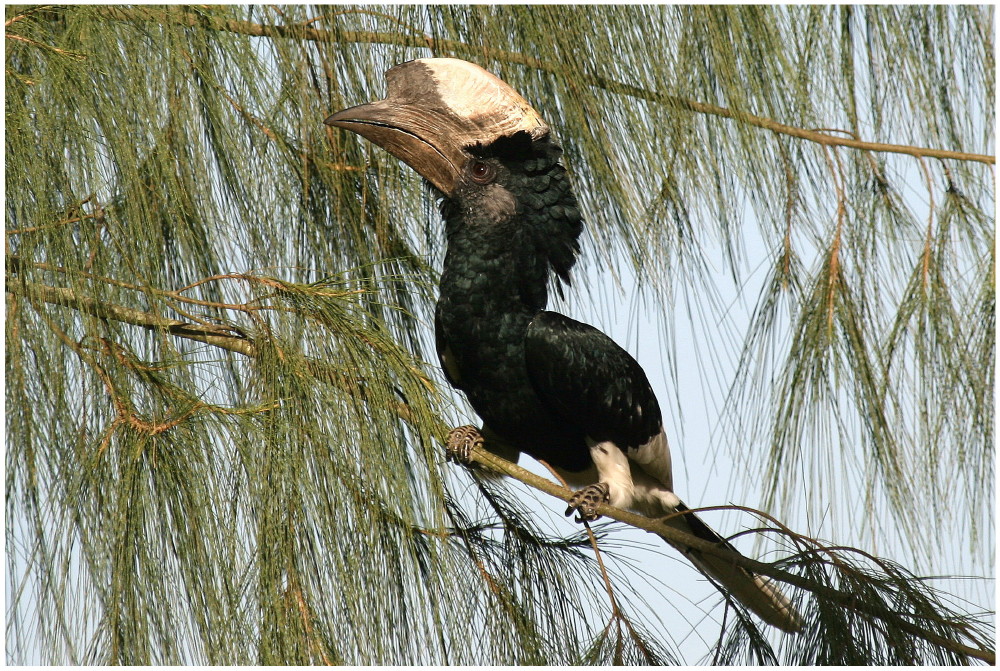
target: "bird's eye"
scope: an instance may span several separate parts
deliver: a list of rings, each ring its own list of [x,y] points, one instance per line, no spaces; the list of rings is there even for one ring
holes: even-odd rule
[[[482,161],[473,161],[469,167],[469,175],[474,181],[480,184],[487,184],[493,180],[495,176],[495,169],[493,165]]]

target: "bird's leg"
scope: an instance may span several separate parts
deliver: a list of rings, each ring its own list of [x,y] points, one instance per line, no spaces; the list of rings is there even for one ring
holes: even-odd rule
[[[597,482],[589,485],[575,492],[568,502],[568,506],[565,515],[570,516],[574,511],[578,512],[575,522],[593,521],[601,517],[596,511],[597,505],[610,502],[610,489],[608,484],[604,482]]]
[[[466,466],[472,466],[471,452],[474,447],[484,447],[484,438],[476,427],[469,425],[465,425],[452,429],[448,434],[445,445],[447,459]]]

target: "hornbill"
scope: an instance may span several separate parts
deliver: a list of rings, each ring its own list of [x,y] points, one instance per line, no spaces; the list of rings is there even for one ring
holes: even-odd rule
[[[596,519],[596,505],[602,502],[666,520],[671,526],[736,552],[730,544],[691,512],[673,491],[670,454],[659,407],[645,373],[636,360],[598,329],[545,309],[551,278],[557,287],[570,282],[569,273],[576,260],[583,223],[558,146],[540,115],[509,85],[477,65],[452,58],[428,58],[403,63],[386,71],[388,93],[385,100],[356,106],[331,115],[325,123],[358,133],[396,156],[422,175],[442,196],[441,210],[446,226],[447,248],[435,317],[437,351],[448,381],[464,392],[484,423],[481,435],[472,427],[460,427],[449,436],[449,448],[460,453],[485,438],[484,447],[515,462],[521,451],[552,466],[572,487],[578,487],[567,514],[576,509],[583,519]],[[668,540],[721,588],[770,624],[790,632],[800,629],[801,619],[788,599],[764,577],[752,574],[726,560]]]

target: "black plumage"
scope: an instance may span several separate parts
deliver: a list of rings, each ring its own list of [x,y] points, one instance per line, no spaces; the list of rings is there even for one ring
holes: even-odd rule
[[[659,406],[644,372],[635,359],[598,329],[553,312],[542,311],[536,314],[529,325],[524,340],[525,360],[534,391],[548,411],[563,423],[580,427],[584,435],[597,442],[608,441],[626,449],[634,449],[647,443],[660,432],[662,424]]]
[[[490,430],[512,446],[550,464],[574,472],[590,467],[585,428],[568,422],[540,395],[538,385],[554,390],[571,382],[557,378],[575,375],[573,369],[552,368],[538,381],[529,374],[526,345],[537,343],[536,354],[542,354],[540,335],[549,328],[544,316],[550,273],[566,284],[577,253],[582,221],[564,168],[557,162],[561,152],[548,138],[533,141],[524,131],[469,151],[478,160],[469,164],[492,175],[486,185],[467,174],[460,178],[451,197],[442,201],[448,244],[436,313],[437,350],[454,385],[463,390]],[[568,347],[560,355],[571,357],[575,349]]]
[[[633,357],[597,329],[546,309],[549,286],[569,285],[583,224],[566,170],[560,163],[561,152],[541,117],[511,87],[476,65],[453,59],[424,59],[399,65],[388,72],[388,98],[332,114],[327,123],[352,130],[374,141],[413,167],[440,192],[448,244],[435,317],[437,350],[448,380],[465,394],[482,419],[487,448],[513,459],[522,451],[555,467],[571,485],[583,487],[570,503],[584,518],[593,517],[595,504],[602,501],[668,520],[667,524],[737,552],[688,509],[673,492],[670,454],[657,401],[643,370]],[[799,628],[799,617],[787,599],[772,585],[723,559],[668,540],[697,566],[769,623],[791,632]]]

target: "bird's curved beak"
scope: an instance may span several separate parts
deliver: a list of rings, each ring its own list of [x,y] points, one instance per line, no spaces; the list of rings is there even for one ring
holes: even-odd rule
[[[326,124],[339,127],[355,132],[383,148],[410,166],[446,196],[451,196],[456,180],[467,157],[462,147],[456,145],[451,139],[458,129],[446,119],[415,103],[400,102],[387,99],[381,101],[360,105],[335,113],[325,120]]]
[[[388,151],[414,169],[448,198],[454,193],[456,183],[470,155],[467,150],[477,145],[488,145],[500,137],[524,130],[537,140],[549,134],[549,127],[521,96],[502,80],[475,64],[452,58],[432,58],[411,61],[395,66],[386,72],[387,96],[384,100],[360,105],[335,113],[325,120],[326,124],[343,128],[359,134]]]

